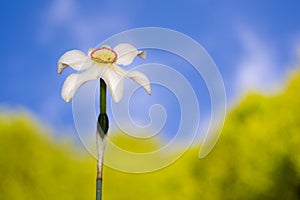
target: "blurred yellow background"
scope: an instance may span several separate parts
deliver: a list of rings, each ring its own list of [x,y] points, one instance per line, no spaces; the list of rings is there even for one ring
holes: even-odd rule
[[[104,199],[108,200],[155,199],[203,199],[207,200],[232,199],[282,199],[295,200],[300,199],[300,100],[300,72],[294,72],[286,83],[286,87],[277,94],[270,96],[252,93],[248,95],[233,109],[229,112],[220,138],[216,146],[210,154],[204,159],[198,159],[198,149],[190,149],[182,157],[169,167],[152,173],[142,174],[129,174],[116,171],[107,167],[104,170]],[[67,142],[57,141],[39,124],[25,115],[2,113],[0,117],[0,200],[58,199],[71,200],[93,199],[95,186],[95,170],[96,162],[92,157],[77,149]],[[154,141],[145,142],[141,145],[134,140],[115,135],[112,140],[132,151],[144,151],[151,150],[151,145],[156,145]]]

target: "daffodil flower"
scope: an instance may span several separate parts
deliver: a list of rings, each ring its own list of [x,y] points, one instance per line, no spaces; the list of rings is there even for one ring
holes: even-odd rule
[[[76,92],[85,82],[102,78],[109,88],[112,98],[115,102],[119,102],[123,96],[124,88],[124,78],[126,77],[130,78],[142,86],[149,95],[151,92],[149,79],[143,74],[137,71],[128,71],[123,69],[118,65],[122,65],[126,66],[132,63],[135,57],[138,56],[145,59],[146,55],[146,51],[139,51],[133,46],[129,44],[119,44],[114,48],[104,45],[100,48],[92,49],[94,48],[89,49],[87,56],[84,52],[77,50],[72,50],[67,52],[59,58],[57,71],[59,74],[68,66],[81,73],[74,73],[68,76],[65,81],[62,88],[61,95],[66,102],[70,102]]]

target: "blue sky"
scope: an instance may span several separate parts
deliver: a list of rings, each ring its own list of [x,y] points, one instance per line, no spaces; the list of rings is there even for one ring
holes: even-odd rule
[[[51,127],[55,130],[67,130],[74,131],[71,104],[64,103],[60,96],[61,86],[65,78],[72,70],[67,70],[61,75],[56,75],[56,63],[61,54],[68,50],[76,48],[85,51],[90,47],[95,46],[112,35],[129,29],[149,26],[169,28],[183,33],[195,39],[206,49],[219,68],[224,80],[229,104],[250,89],[254,89],[264,92],[270,91],[280,86],[287,75],[296,66],[298,59],[297,53],[300,46],[300,16],[299,12],[300,2],[295,0],[281,1],[256,0],[252,1],[229,1],[201,0],[186,1],[180,0],[124,1],[120,0],[100,1],[57,0],[49,1],[23,1],[19,0],[13,1],[4,0],[0,2],[1,16],[1,56],[2,64],[1,68],[0,103],[1,108],[14,110],[25,109],[29,111],[45,125]]]

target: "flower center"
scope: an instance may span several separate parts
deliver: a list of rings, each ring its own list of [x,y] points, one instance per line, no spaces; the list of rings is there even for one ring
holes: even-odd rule
[[[116,61],[117,57],[117,56],[116,52],[111,49],[107,47],[101,47],[103,48],[98,48],[92,51],[91,55],[90,55],[92,59],[96,61],[96,62],[105,63],[112,63]]]

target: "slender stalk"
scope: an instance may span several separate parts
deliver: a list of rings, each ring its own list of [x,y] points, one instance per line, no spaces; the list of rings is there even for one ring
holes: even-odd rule
[[[106,84],[103,79],[100,79],[100,114],[105,114],[106,112]]]
[[[103,169],[104,153],[106,141],[106,138],[109,126],[109,122],[108,117],[106,113],[106,85],[103,79],[100,79],[100,113],[98,119],[97,129],[96,138],[98,154],[97,165],[97,169],[96,190],[96,200],[101,200],[102,198],[102,179]]]

